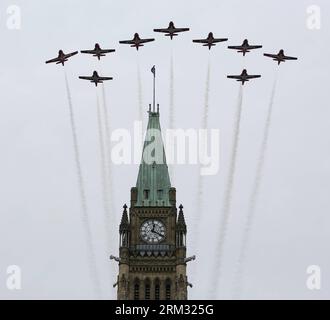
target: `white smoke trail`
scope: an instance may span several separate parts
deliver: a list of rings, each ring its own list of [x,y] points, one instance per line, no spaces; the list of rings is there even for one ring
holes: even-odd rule
[[[105,146],[104,151],[105,155],[106,171],[106,190],[107,210],[105,213],[105,217],[106,237],[107,241],[106,246],[107,254],[114,254],[117,249],[115,246],[117,243],[116,238],[117,224],[113,199],[115,199],[114,194],[112,175],[111,154],[111,150],[110,145],[111,141],[110,136],[110,126],[108,109],[105,88],[102,84],[103,106],[103,110],[105,130],[105,140],[104,138]],[[109,269],[111,279],[115,273],[115,265],[112,263]],[[111,296],[113,299],[113,290],[111,290]]]
[[[201,166],[200,164],[198,167],[198,172],[197,189],[195,210],[194,223],[192,227],[192,232],[193,236],[191,240],[191,247],[196,255],[199,256],[199,251],[200,229],[200,223],[202,219],[203,197],[204,181],[203,176],[200,174]],[[207,70],[205,86],[204,103],[202,119],[201,128],[205,130],[208,126],[209,97],[210,85],[210,60],[208,63]],[[193,283],[198,276],[199,276],[196,272],[196,264],[192,264],[190,268],[191,270],[190,274],[191,274],[192,279]],[[200,146],[200,148],[202,151],[205,147],[205,141],[203,141]]]
[[[237,107],[234,126],[234,132],[232,150],[231,154],[229,172],[226,185],[224,199],[224,203],[222,211],[221,221],[219,227],[219,236],[218,241],[216,246],[215,259],[215,269],[213,278],[212,289],[212,294],[215,296],[221,276],[223,257],[224,252],[224,247],[229,219],[231,206],[232,194],[234,184],[234,180],[236,168],[236,163],[238,148],[240,132],[240,125],[242,109],[243,93],[243,88],[240,84]]]
[[[258,196],[262,179],[262,174],[265,161],[265,157],[267,148],[273,108],[274,99],[275,95],[277,79],[275,78],[273,85],[269,106],[267,112],[267,116],[263,133],[262,143],[261,144],[259,156],[256,169],[256,173],[254,182],[250,198],[250,201],[248,209],[248,213],[246,218],[246,222],[244,227],[242,241],[239,256],[237,261],[235,274],[234,277],[234,298],[237,299],[241,296],[243,274],[248,248],[252,225],[254,219],[256,207],[256,203]]]
[[[174,125],[174,66],[173,51],[171,52],[170,67],[170,86],[169,91],[170,95],[169,115],[169,128],[172,129],[173,129]]]
[[[105,154],[106,158],[107,178],[107,183],[108,203],[111,215],[110,217],[113,221],[114,225],[116,223],[114,214],[115,210],[114,211],[113,194],[114,190],[113,189],[112,168],[111,155],[111,141],[110,136],[111,132],[107,102],[104,84],[102,87],[103,101],[103,110],[105,126]]]
[[[169,96],[169,129],[173,129],[174,125],[174,68],[173,53],[173,49],[171,50],[170,67],[170,77]],[[169,174],[171,179],[173,179],[174,173],[173,174],[174,168],[173,169],[174,164],[173,164],[169,166]]]
[[[82,208],[82,222],[86,238],[88,261],[92,280],[97,298],[101,298],[101,290],[99,278],[96,263],[96,258],[93,245],[91,229],[88,214],[84,185],[83,176],[81,166],[80,155],[79,150],[78,139],[76,129],[74,113],[72,102],[71,94],[68,79],[65,71],[65,81],[68,101],[70,120],[73,142],[77,175]]]
[[[192,248],[197,248],[199,241],[199,227],[201,219],[201,215],[203,203],[203,193],[204,181],[203,177],[200,173],[201,165],[199,165],[198,172],[197,195],[196,199],[197,199],[196,209],[195,222],[194,228],[193,228],[196,241]],[[210,82],[210,60],[207,67],[207,73],[205,87],[204,104],[202,122],[202,129],[207,129],[208,125],[209,102]],[[203,149],[207,146],[204,145],[200,145],[200,148]],[[205,143],[205,141],[202,142]]]
[[[141,73],[139,60],[137,60],[137,72],[138,90],[138,111],[139,121],[141,121],[143,125],[143,102],[142,88]]]
[[[96,92],[97,108],[97,115],[98,133],[99,145],[100,149],[101,169],[101,175],[103,199],[103,200],[104,209],[106,216],[107,223],[109,218],[108,216],[109,208],[108,210],[108,205],[107,184],[107,177],[106,158],[105,151],[103,127],[101,110],[98,92]]]

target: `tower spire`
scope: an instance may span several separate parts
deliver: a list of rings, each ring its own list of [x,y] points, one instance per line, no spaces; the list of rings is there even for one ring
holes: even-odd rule
[[[149,116],[145,139],[143,146],[142,155],[136,186],[137,190],[136,206],[160,206],[171,207],[170,194],[171,184],[166,160],[165,149],[161,133],[159,108],[158,103],[156,106],[155,87],[155,66],[153,66],[151,70],[153,77],[153,105],[151,110],[151,104],[149,104]]]
[[[153,74],[153,106],[152,111],[155,112],[156,110],[156,85],[155,81],[156,73],[155,65],[154,65],[151,70],[151,71]]]

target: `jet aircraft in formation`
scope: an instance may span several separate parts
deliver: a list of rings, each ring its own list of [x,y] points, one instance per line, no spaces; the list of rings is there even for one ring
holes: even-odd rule
[[[84,54],[92,54],[93,56],[98,58],[99,61],[100,59],[100,58],[104,56],[108,53],[115,52],[115,49],[102,49],[98,43],[96,43],[94,49],[92,50],[81,50],[80,52]]]
[[[223,42],[228,40],[228,38],[214,38],[213,34],[214,33],[210,32],[207,37],[206,39],[201,39],[191,40],[195,43],[201,43],[204,45],[202,46],[207,46],[209,49],[210,50],[212,46],[214,46],[217,44],[215,43]]]
[[[79,53],[78,52],[78,51],[73,52],[68,54],[66,54],[61,50],[59,50],[58,57],[55,58],[50,60],[46,61],[46,64],[52,63],[61,64],[64,66],[64,63],[71,57]]]
[[[243,84],[251,79],[259,78],[262,76],[260,75],[250,75],[248,74],[246,69],[244,69],[240,75],[228,75],[227,78],[231,79],[235,79],[237,81],[242,82],[242,85],[245,85]]]
[[[243,55],[244,57],[246,53],[250,52],[250,50],[262,48],[262,45],[249,45],[249,43],[247,39],[245,39],[242,44],[243,45],[237,46],[228,46],[228,49],[233,49],[238,51],[236,52],[243,53]]]
[[[105,77],[99,76],[97,71],[94,71],[92,76],[79,76],[79,79],[88,80],[93,83],[94,83],[96,87],[99,83],[103,83],[103,81],[112,80],[114,79],[111,77]]]
[[[153,32],[164,33],[172,40],[174,36],[178,36],[179,33],[189,31],[189,28],[176,28],[172,20],[166,28],[154,29]],[[118,42],[121,44],[127,44],[133,47],[137,50],[146,43],[155,41],[155,38],[140,38],[139,34],[135,33],[132,40],[122,40]],[[221,42],[228,41],[228,38],[215,38],[212,32],[209,32],[208,36],[204,39],[197,39],[191,40],[195,43],[200,43],[210,49],[218,43]],[[108,53],[115,52],[115,49],[102,49],[100,45],[97,42],[92,50],[81,50],[80,52],[84,54],[91,54],[99,60]],[[262,48],[262,45],[250,45],[246,38],[241,45],[228,46],[228,49],[236,50],[244,56],[252,50]],[[56,58],[46,61],[47,64],[52,63],[60,64],[64,65],[67,60],[78,53],[77,51],[66,54],[61,50],[60,50]],[[264,56],[269,57],[278,62],[278,66],[282,62],[289,60],[297,60],[298,58],[290,56],[286,56],[283,49],[281,49],[278,54],[274,54],[264,53]],[[243,84],[251,79],[262,77],[260,75],[249,75],[245,68],[240,75],[228,75],[226,78],[235,79]],[[111,80],[114,78],[110,77],[100,77],[96,70],[91,77],[81,76],[78,78],[93,82],[96,86],[104,81]]]
[[[138,50],[140,49],[138,48],[144,46],[144,42],[145,43],[151,42],[155,40],[154,38],[141,39],[138,33],[135,33],[133,39],[131,40],[123,40],[118,42],[121,44],[128,44],[132,46],[130,47],[135,47],[137,51]]]
[[[278,66],[281,62],[285,62],[287,60],[297,60],[298,58],[296,57],[286,56],[283,49],[281,49],[278,54],[269,54],[265,53],[264,56],[268,57],[273,58],[273,60],[278,62]]]
[[[171,40],[172,40],[174,36],[178,36],[178,33],[183,32],[189,31],[191,29],[187,28],[176,28],[172,20],[169,24],[170,25],[166,28],[156,29],[153,30],[154,32],[165,33],[165,36],[169,36]]]

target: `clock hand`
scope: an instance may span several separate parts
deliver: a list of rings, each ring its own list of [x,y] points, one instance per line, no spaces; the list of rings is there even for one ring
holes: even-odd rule
[[[152,233],[155,233],[155,225],[153,222],[152,227],[153,228],[149,231]]]
[[[156,231],[155,230],[155,224],[153,224],[153,229],[152,227],[151,232],[159,235],[159,236],[163,236],[161,234]]]
[[[156,231],[153,231],[153,233],[154,233],[162,237],[163,237],[163,234],[160,233]]]

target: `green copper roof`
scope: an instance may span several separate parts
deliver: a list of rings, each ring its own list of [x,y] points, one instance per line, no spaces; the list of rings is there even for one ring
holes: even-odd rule
[[[144,143],[141,163],[140,164],[136,186],[138,191],[136,206],[171,206],[169,200],[169,190],[171,186],[166,159],[163,141],[162,139],[159,118],[159,111],[155,112],[149,111],[149,116],[147,130]]]

